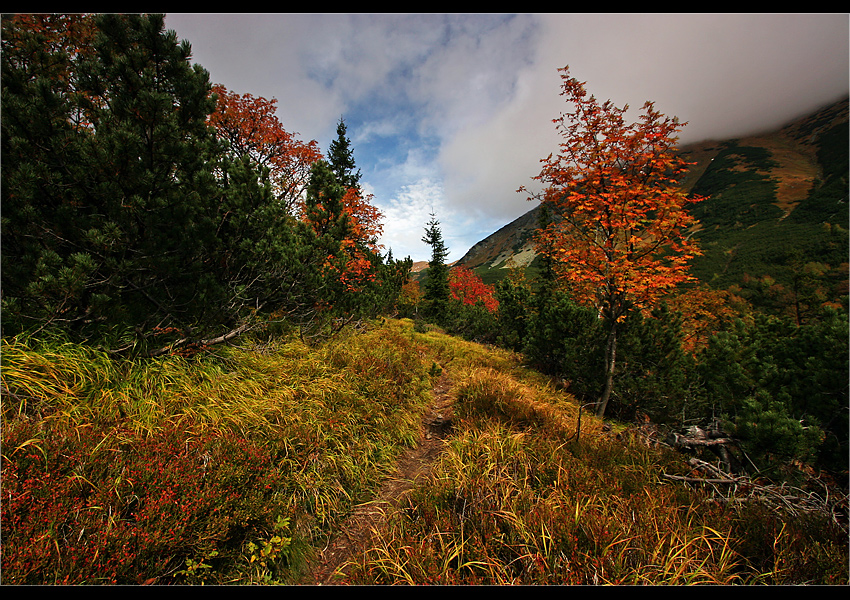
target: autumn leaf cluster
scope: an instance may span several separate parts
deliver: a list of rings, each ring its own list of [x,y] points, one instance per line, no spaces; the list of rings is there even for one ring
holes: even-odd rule
[[[449,272],[449,286],[452,298],[470,306],[474,306],[480,302],[489,312],[494,313],[498,310],[498,303],[493,286],[486,285],[480,277],[468,268],[460,266],[455,266]]]
[[[286,210],[292,211],[302,196],[310,176],[310,166],[323,157],[316,141],[304,142],[297,138],[297,134],[285,130],[276,115],[277,99],[269,100],[246,93],[240,94],[227,90],[222,84],[215,84],[211,90],[217,99],[216,110],[209,116],[209,122],[215,129],[219,137],[226,142],[231,152],[240,157],[248,157],[259,167],[269,169],[271,182],[276,196]]]
[[[559,152],[542,160],[542,171],[535,178],[546,187],[537,197],[554,217],[538,236],[539,249],[554,261],[559,277],[569,286],[580,301],[596,307],[612,318],[621,320],[629,308],[645,309],[654,305],[660,296],[689,279],[689,261],[700,252],[688,234],[695,222],[687,207],[701,198],[689,197],[677,184],[690,165],[676,151],[676,134],[683,127],[675,118],[665,117],[648,101],[638,122],[629,124],[625,118],[629,106],[617,108],[610,100],[600,104],[566,68],[561,70],[563,95],[574,109],[553,120],[562,139]]]

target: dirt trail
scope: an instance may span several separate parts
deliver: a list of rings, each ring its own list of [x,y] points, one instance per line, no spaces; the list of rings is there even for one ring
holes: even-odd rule
[[[387,510],[396,506],[405,493],[411,490],[417,480],[429,474],[431,466],[443,447],[443,438],[449,433],[452,423],[452,398],[449,393],[452,384],[444,371],[433,388],[434,399],[421,420],[420,438],[416,447],[408,450],[398,460],[396,473],[384,482],[376,498],[357,507],[336,536],[321,553],[316,563],[302,582],[307,585],[324,585],[333,584],[345,576],[346,563],[353,557],[366,551],[385,524]]]

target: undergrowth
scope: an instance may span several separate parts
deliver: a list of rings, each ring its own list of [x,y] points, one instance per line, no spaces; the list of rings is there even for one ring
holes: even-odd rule
[[[139,362],[122,361],[82,346],[17,338],[3,341],[2,388],[2,584],[296,584],[356,504],[370,500],[402,450],[418,440],[419,422],[438,375],[448,374],[454,399],[453,432],[429,479],[413,489],[389,520],[377,543],[352,564],[347,584],[729,584],[848,583],[846,535],[818,516],[790,519],[755,504],[736,507],[718,503],[705,492],[665,479],[663,474],[687,474],[684,461],[673,452],[645,444],[622,426],[609,427],[585,413],[577,440],[578,408],[574,399],[522,364],[517,355],[431,331],[415,331],[411,321],[387,320],[312,348],[295,339],[257,340],[192,358],[170,357]]]
[[[4,584],[183,583],[285,583],[295,581],[315,551],[357,503],[369,498],[400,452],[418,438],[419,415],[431,384],[422,348],[395,326],[340,337],[318,348],[297,341],[219,349],[213,354],[193,359],[174,357],[138,362],[116,361],[97,351],[69,344],[39,344],[20,339],[3,341],[2,574]]]
[[[733,507],[719,503],[706,492],[669,481],[664,474],[687,474],[686,462],[674,451],[653,445],[622,427],[606,427],[594,417],[584,416],[581,437],[576,438],[578,410],[575,400],[551,387],[545,379],[498,353],[478,354],[474,345],[445,337],[434,341],[449,362],[456,400],[454,434],[427,484],[416,487],[400,510],[391,516],[388,529],[374,548],[352,564],[348,584],[710,584],[847,584],[847,535],[827,519],[814,516],[794,520],[752,505]]]

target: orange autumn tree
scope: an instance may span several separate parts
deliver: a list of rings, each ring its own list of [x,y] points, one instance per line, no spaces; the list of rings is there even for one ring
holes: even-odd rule
[[[595,308],[608,325],[605,357],[605,379],[596,414],[603,417],[611,394],[615,366],[618,326],[632,310],[650,310],[661,296],[690,279],[688,261],[700,252],[688,236],[688,229],[696,223],[687,210],[687,205],[700,199],[691,197],[677,184],[689,166],[676,151],[677,134],[684,125],[658,112],[652,102],[645,103],[638,122],[628,124],[624,118],[629,106],[618,108],[609,100],[601,104],[586,92],[584,83],[570,76],[569,67],[560,69],[563,96],[574,109],[553,120],[562,139],[558,153],[543,159],[541,173],[534,178],[545,185],[543,191],[531,196],[545,204],[553,218],[538,234],[538,250],[552,260],[557,277],[568,286],[578,302]]]
[[[682,350],[693,355],[707,347],[711,337],[725,326],[732,322],[737,315],[733,305],[741,299],[736,300],[732,293],[727,290],[714,290],[704,286],[698,286],[665,298],[671,311],[681,314],[682,321]]]
[[[364,195],[359,187],[347,188],[343,200],[343,208],[350,217],[352,222],[352,240],[376,252],[380,250],[381,246],[377,241],[384,231],[382,223],[383,213],[376,207],[372,203],[374,196],[370,194]]]
[[[211,91],[217,95],[217,109],[209,118],[210,124],[216,129],[217,135],[227,143],[232,153],[238,157],[248,157],[257,166],[268,168],[270,180],[275,195],[289,214],[294,213],[298,208],[310,177],[312,164],[323,157],[316,141],[304,142],[298,139],[297,134],[286,131],[276,115],[276,99],[269,100],[249,94],[238,94],[230,91],[221,85],[214,85]]]
[[[342,240],[342,248],[348,257],[345,267],[340,274],[340,279],[350,291],[360,291],[366,283],[374,282],[376,275],[372,258],[380,252],[381,248],[377,241],[383,230],[381,222],[383,215],[376,207],[371,204],[372,195],[363,196],[362,191],[358,187],[347,189],[342,199],[344,211],[349,217],[351,227],[350,234]]]
[[[457,265],[449,271],[449,288],[453,298],[465,304],[475,306],[480,300],[489,312],[494,313],[498,308],[498,304],[493,287],[485,284],[479,276],[469,269]]]
[[[342,241],[342,250],[345,255],[345,263],[339,274],[340,280],[350,292],[362,291],[368,284],[376,281],[375,260],[382,248],[378,241],[383,231],[383,213],[372,204],[373,195],[364,193],[360,185],[360,172],[356,167],[350,140],[347,135],[347,127],[343,118],[337,122],[337,137],[332,141],[328,150],[328,164],[338,183],[344,190],[342,201],[342,210],[347,215],[350,227],[348,232]]]

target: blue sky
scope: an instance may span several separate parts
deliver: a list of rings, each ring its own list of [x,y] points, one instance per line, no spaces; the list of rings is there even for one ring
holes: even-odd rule
[[[649,99],[663,112],[688,123],[681,135],[682,143],[742,135],[778,125],[848,94],[848,14],[407,14],[168,13],[165,26],[193,45],[193,60],[209,71],[211,79],[232,91],[278,100],[278,115],[285,128],[328,149],[340,117],[345,118],[362,184],[384,215],[384,244],[398,258],[428,259],[430,250],[420,239],[432,212],[440,222],[452,261],[460,258],[472,245],[534,207],[517,189],[539,172],[539,160],[556,151],[559,139],[551,121],[567,108],[559,94],[559,68],[567,66],[595,97],[638,109]]]

